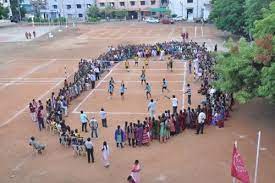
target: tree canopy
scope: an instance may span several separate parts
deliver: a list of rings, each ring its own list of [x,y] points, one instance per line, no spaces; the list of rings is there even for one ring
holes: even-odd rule
[[[3,6],[4,5],[0,3],[0,19],[8,18],[9,9]]]

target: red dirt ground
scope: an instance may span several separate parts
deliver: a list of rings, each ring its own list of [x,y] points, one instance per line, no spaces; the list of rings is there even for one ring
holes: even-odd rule
[[[215,43],[219,42],[219,49],[223,41],[221,37],[223,34],[210,25],[202,26],[194,24],[154,25],[139,23],[111,23],[97,25],[79,26],[77,30],[67,30],[58,34],[54,40],[48,40],[44,37],[36,41],[24,43],[0,43],[0,131],[0,182],[7,183],[12,182],[28,183],[61,182],[67,183],[84,182],[102,183],[113,182],[117,183],[124,182],[129,173],[131,165],[135,159],[139,159],[142,166],[142,182],[147,183],[155,182],[176,183],[186,182],[203,183],[224,183],[231,182],[230,170],[231,156],[234,140],[238,140],[238,147],[245,161],[252,180],[253,180],[256,148],[256,134],[258,130],[262,130],[262,147],[267,148],[260,152],[259,174],[258,183],[272,183],[275,170],[275,152],[274,115],[275,107],[259,99],[245,105],[236,105],[230,119],[226,123],[224,128],[206,127],[204,136],[196,136],[192,130],[188,130],[178,136],[171,139],[165,144],[154,142],[148,147],[116,149],[113,138],[114,130],[118,124],[124,125],[124,121],[133,121],[144,118],[145,114],[115,114],[119,113],[145,113],[147,102],[144,95],[144,91],[137,80],[140,70],[132,70],[128,73],[123,70],[123,65],[117,66],[105,80],[112,76],[117,80],[124,80],[128,88],[125,101],[121,101],[117,93],[112,100],[107,100],[106,87],[105,81],[85,100],[90,91],[84,93],[72,103],[69,109],[70,113],[65,122],[76,128],[80,128],[79,114],[71,112],[80,104],[77,111],[83,109],[89,112],[97,112],[101,106],[105,106],[107,111],[116,113],[108,115],[109,129],[99,129],[99,139],[94,140],[96,164],[88,164],[85,157],[74,157],[72,149],[61,146],[58,142],[56,135],[52,135],[48,132],[40,132],[31,120],[26,106],[31,99],[42,97],[44,101],[52,90],[56,90],[61,86],[65,74],[64,66],[70,75],[76,70],[79,59],[94,57],[105,51],[108,45],[150,43],[174,40],[180,40],[180,34],[183,29],[189,32],[191,39],[207,43],[212,50]],[[182,88],[184,77],[184,63],[176,62],[177,70],[171,73],[164,70],[158,71],[154,69],[165,68],[165,63],[151,61],[147,77],[152,81],[154,98],[159,98],[158,112],[170,107],[170,102],[161,95],[158,81],[165,77],[169,79],[169,85],[178,98],[182,102]],[[47,144],[47,149],[41,156],[33,155],[32,150],[27,143],[31,135],[38,137],[39,141]],[[111,150],[111,166],[108,170],[102,166],[100,149],[104,139],[109,143]],[[194,92],[200,84],[194,81],[187,73],[185,82],[190,82]],[[196,94],[194,98],[194,106],[199,103],[201,97]],[[82,134],[86,137],[90,134]],[[131,64],[131,69],[135,68]]]

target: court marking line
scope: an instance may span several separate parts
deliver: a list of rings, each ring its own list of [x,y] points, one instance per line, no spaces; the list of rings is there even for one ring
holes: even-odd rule
[[[28,72],[26,73],[14,80],[9,82],[10,83],[7,83],[4,85],[0,87],[0,91],[1,90],[13,84],[13,83],[17,83],[16,82],[21,80],[25,78],[26,76],[30,75],[44,67],[45,67],[55,62],[57,60],[53,59],[48,62],[42,65],[37,66],[33,68]]]
[[[203,26],[201,26],[201,37],[204,37]]]
[[[106,111],[107,115],[109,114],[110,115],[147,115],[150,113],[145,113],[131,112],[110,112]],[[99,114],[99,112],[85,111],[86,114]],[[73,111],[72,113],[76,114],[80,114],[80,111]]]
[[[2,124],[0,124],[0,128],[1,128],[7,125],[12,122],[15,118],[22,114],[26,109],[28,109],[29,106],[27,105],[19,111],[17,112],[11,117]],[[61,80],[57,83],[43,94],[37,98],[39,99],[37,100],[40,100],[50,93],[53,90],[58,86],[64,82],[64,80]],[[69,77],[75,72],[71,73],[68,77]]]
[[[182,95],[182,111],[184,108],[185,103],[185,99],[184,96],[185,98],[185,93],[186,79],[186,69],[187,61],[186,63],[185,61],[184,66],[185,67],[184,72],[183,85],[182,90],[183,94]]]
[[[147,71],[152,71],[150,70],[155,71],[164,71],[162,70],[169,71],[166,69],[144,69]],[[143,69],[129,69],[129,71],[140,71]],[[115,69],[115,71],[126,71],[126,69]],[[173,71],[182,71],[185,69],[173,69]],[[120,61],[119,63],[121,63]],[[170,71],[169,72],[170,74]]]
[[[136,80],[115,80],[115,83],[121,83],[122,81],[125,82],[130,83],[134,83],[139,82],[139,83],[142,81],[138,80],[134,81]],[[160,83],[164,82],[161,80],[159,81],[147,81],[145,82],[152,83]],[[179,81],[175,80],[177,81],[170,81],[167,83],[180,83],[185,81]],[[110,82],[108,80],[104,80],[101,82]]]
[[[128,74],[133,75],[142,75],[139,73],[132,73],[126,72],[128,73],[116,72],[118,73],[113,72],[113,75],[121,75],[125,74],[126,76],[126,74],[130,75]],[[169,73],[165,76],[174,75],[183,75],[185,74],[179,73]],[[162,75],[165,73],[150,73],[147,75]]]
[[[197,26],[195,26],[194,31],[194,36],[196,39],[197,35]]]
[[[103,77],[101,81],[99,81],[97,85],[96,85],[94,89],[92,89],[90,93],[76,106],[72,112],[72,113],[77,112],[78,108],[85,102],[86,102],[86,100],[95,92],[95,88],[96,90],[101,84],[112,72],[117,66],[118,68],[118,65],[121,65],[119,64],[123,62],[118,62],[120,63],[117,63],[114,67],[110,69],[109,73],[108,73]]]

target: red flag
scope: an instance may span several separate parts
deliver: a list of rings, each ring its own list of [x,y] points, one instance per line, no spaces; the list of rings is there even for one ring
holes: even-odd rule
[[[243,183],[249,183],[249,175],[247,170],[244,165],[244,162],[236,147],[234,143],[232,158],[231,175],[239,180]]]

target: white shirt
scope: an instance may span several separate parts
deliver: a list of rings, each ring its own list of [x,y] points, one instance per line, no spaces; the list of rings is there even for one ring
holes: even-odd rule
[[[85,143],[85,147],[88,149],[92,149],[93,147],[93,145],[91,141],[86,141]]]
[[[105,111],[101,111],[99,112],[101,119],[106,119],[106,112]]]
[[[176,98],[171,98],[172,104],[173,107],[177,107],[178,105],[178,99]]]
[[[200,112],[198,118],[198,123],[201,124],[205,122],[206,116],[204,112]]]
[[[99,73],[99,68],[97,67],[93,70],[97,73]]]
[[[151,111],[155,111],[156,109],[156,101],[152,101],[154,102],[149,102],[148,107],[149,110]]]

